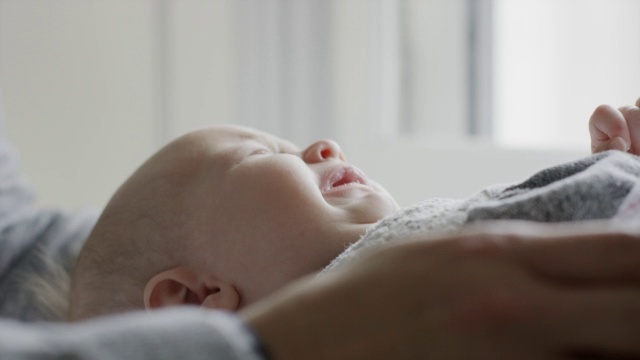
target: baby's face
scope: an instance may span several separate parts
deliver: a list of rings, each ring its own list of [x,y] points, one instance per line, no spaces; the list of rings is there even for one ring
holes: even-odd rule
[[[241,293],[243,305],[255,301],[296,278],[322,269],[349,244],[357,240],[367,227],[397,209],[397,204],[388,192],[347,161],[337,144],[331,141],[318,141],[303,150],[289,142],[252,129],[240,127],[224,127],[203,130],[192,133],[183,138],[189,150],[200,157],[193,199],[194,209],[202,235],[194,254],[202,259],[201,266],[208,267],[235,284]]]

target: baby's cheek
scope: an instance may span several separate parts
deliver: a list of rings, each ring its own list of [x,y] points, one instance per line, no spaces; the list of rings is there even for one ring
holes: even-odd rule
[[[373,186],[376,191],[386,198],[391,207],[395,210],[401,209],[400,208],[397,202],[390,192],[386,190],[386,188],[375,182],[373,182]]]

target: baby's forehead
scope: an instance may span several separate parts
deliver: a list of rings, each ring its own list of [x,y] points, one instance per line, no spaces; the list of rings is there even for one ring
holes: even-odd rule
[[[263,146],[275,151],[282,149],[288,152],[300,152],[298,146],[291,142],[280,138],[274,135],[255,129],[247,127],[230,125],[198,130],[186,135],[184,150],[189,151],[189,148],[195,148],[200,155],[211,160],[216,160],[226,163],[235,161],[238,156],[241,156],[248,146]]]
[[[285,147],[289,150],[297,150],[298,146],[291,142],[269,133],[248,127],[233,125],[226,125],[228,126],[213,127],[200,132],[198,135],[207,139],[206,143],[214,150],[226,150],[233,147],[256,143],[267,146],[280,147]]]

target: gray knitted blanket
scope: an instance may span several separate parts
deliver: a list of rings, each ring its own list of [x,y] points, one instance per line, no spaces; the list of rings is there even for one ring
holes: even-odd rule
[[[510,186],[498,185],[486,189],[466,199],[459,200],[438,198],[427,200],[399,211],[370,227],[358,241],[352,244],[326,267],[322,273],[330,270],[361,255],[363,251],[374,246],[420,234],[428,235],[457,231],[465,224],[483,221],[512,219],[542,222],[563,222],[615,218],[625,221],[640,221],[640,157],[617,151],[609,151],[546,169],[537,173],[522,183]]]

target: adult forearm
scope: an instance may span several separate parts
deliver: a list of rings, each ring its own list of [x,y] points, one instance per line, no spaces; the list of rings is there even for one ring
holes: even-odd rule
[[[640,313],[640,272],[631,259],[640,259],[640,238],[628,233],[596,227],[564,230],[511,223],[508,227],[480,228],[458,236],[408,242],[377,251],[324,277],[303,280],[244,311],[242,315],[257,332],[274,360],[347,358],[352,359],[469,359],[502,358],[535,359],[561,358],[570,354],[582,354],[640,356],[640,318],[623,315]],[[601,255],[606,248],[611,257]]]

